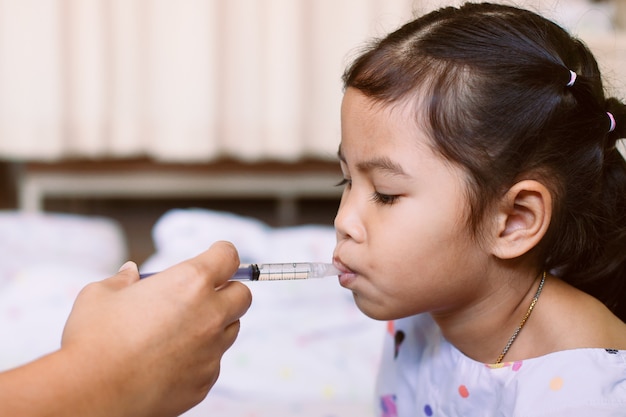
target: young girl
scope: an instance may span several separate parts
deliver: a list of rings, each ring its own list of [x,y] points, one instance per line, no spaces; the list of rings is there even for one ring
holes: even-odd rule
[[[597,63],[588,49],[555,24],[531,12],[501,5],[467,4],[459,8],[444,8],[411,22],[371,46],[346,71],[339,156],[346,186],[335,222],[338,240],[334,255],[341,285],[351,290],[361,311],[375,319],[390,320],[388,341],[378,384],[380,416],[626,416],[626,164],[615,144],[626,134],[626,109],[622,101],[605,97]]]

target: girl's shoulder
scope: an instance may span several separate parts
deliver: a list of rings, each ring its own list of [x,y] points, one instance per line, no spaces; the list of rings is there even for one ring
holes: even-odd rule
[[[535,329],[538,333],[537,340],[543,340],[556,351],[563,351],[581,348],[602,348],[618,350],[626,350],[626,324],[616,316],[602,303],[595,298],[555,278],[550,284],[554,289],[551,294],[547,294],[544,305],[538,306],[544,314],[536,316],[537,325]]]

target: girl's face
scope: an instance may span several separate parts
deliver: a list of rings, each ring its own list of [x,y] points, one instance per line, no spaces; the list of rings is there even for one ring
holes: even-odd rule
[[[449,314],[460,311],[475,299],[486,284],[483,278],[488,257],[472,237],[466,224],[467,206],[463,170],[447,162],[433,150],[430,140],[418,125],[413,107],[402,103],[388,104],[375,103],[357,90],[349,88],[344,97],[342,107],[342,140],[339,153],[345,188],[335,222],[337,242],[333,259],[342,272],[339,283],[353,292],[356,303],[364,313],[376,319],[389,320],[428,311]]]

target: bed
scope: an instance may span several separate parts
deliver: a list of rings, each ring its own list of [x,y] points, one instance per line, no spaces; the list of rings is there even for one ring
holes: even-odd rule
[[[183,415],[188,417],[211,416],[236,417],[365,417],[373,415],[373,393],[375,376],[385,324],[368,319],[357,310],[350,294],[339,286],[333,277],[306,281],[249,282],[255,301],[243,320],[237,343],[223,356],[221,377],[206,399]],[[24,363],[57,348],[64,323],[76,294],[88,282],[106,277],[115,272],[127,257],[123,229],[109,218],[47,213],[0,212],[0,314],[0,369],[7,369]],[[238,247],[242,262],[329,261],[335,240],[332,227],[311,225],[272,228],[258,220],[228,213],[199,209],[177,209],[166,212],[154,226],[152,232],[155,252],[140,268],[145,272],[159,270],[202,251],[215,240],[231,240]]]

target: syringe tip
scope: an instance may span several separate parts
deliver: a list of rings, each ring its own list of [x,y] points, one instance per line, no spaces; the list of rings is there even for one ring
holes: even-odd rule
[[[342,273],[334,265],[327,263],[311,263],[311,271],[310,278],[318,278],[331,276],[335,275],[339,275]]]

